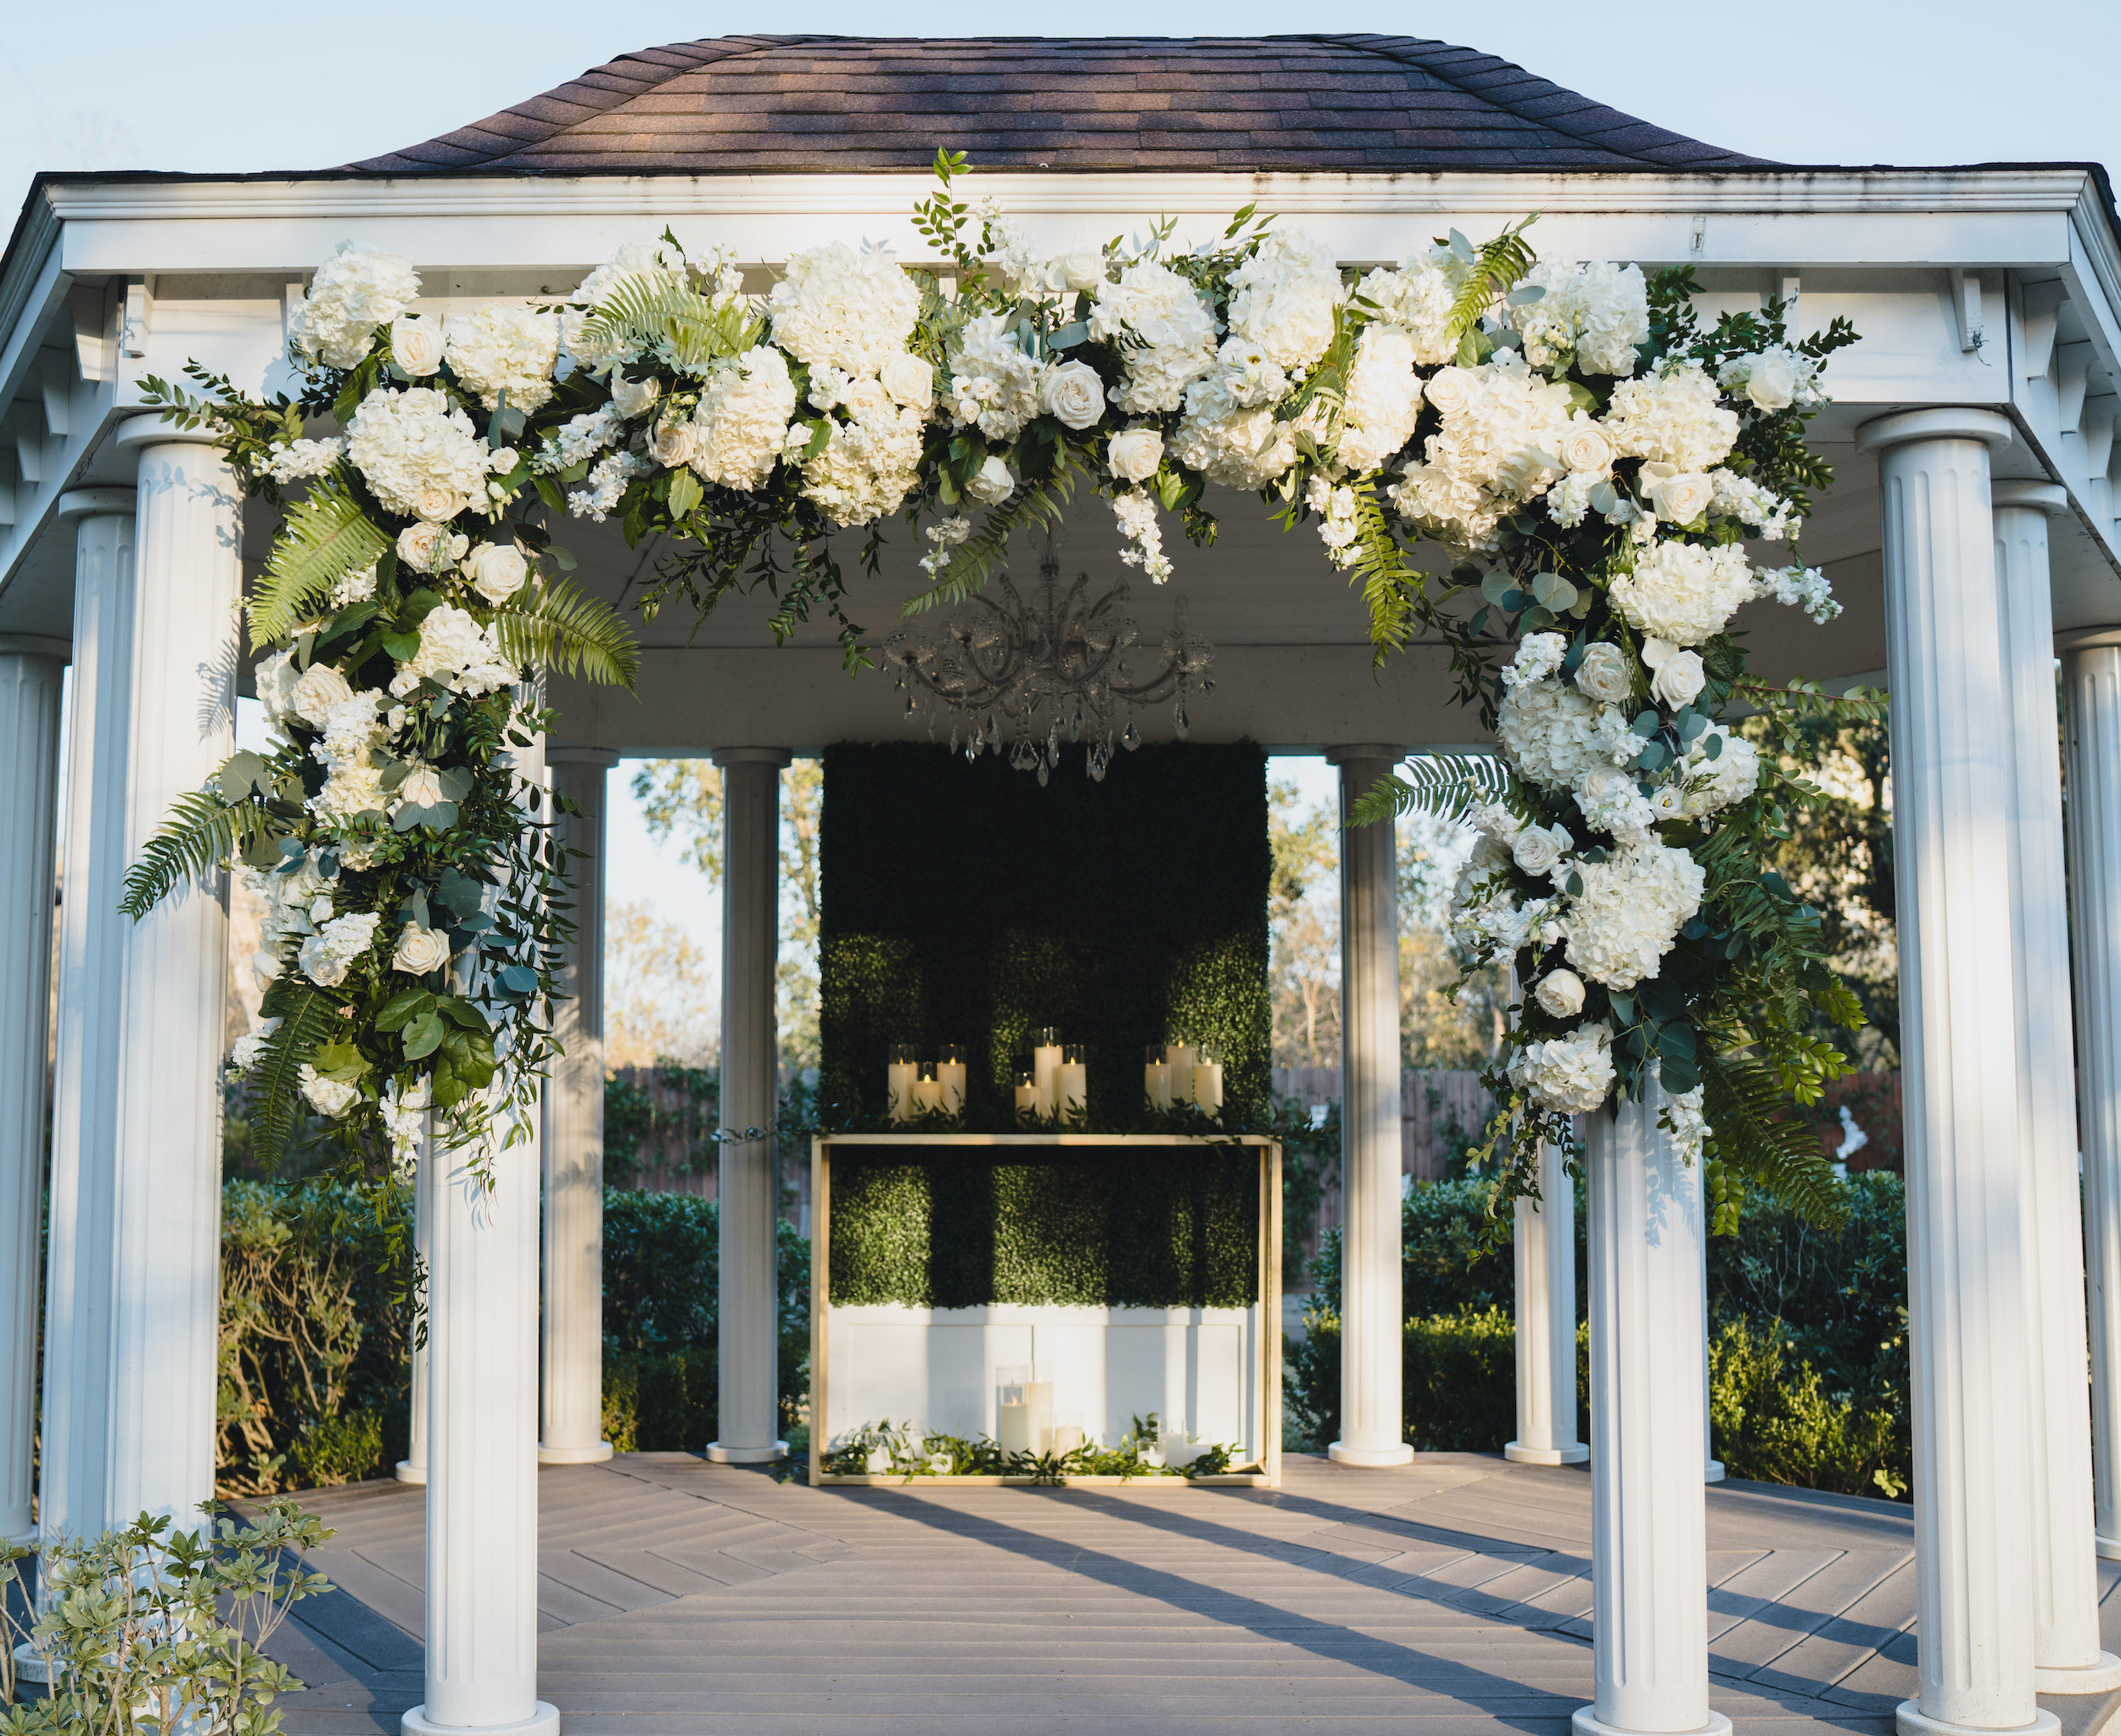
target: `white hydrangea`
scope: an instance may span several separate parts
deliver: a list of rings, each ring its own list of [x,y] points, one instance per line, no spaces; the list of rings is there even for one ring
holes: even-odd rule
[[[568,298],[568,308],[561,316],[561,339],[568,356],[590,372],[601,372],[638,352],[591,331],[596,310],[620,283],[640,278],[661,279],[674,285],[684,280],[676,261],[665,256],[661,242],[638,241],[626,244],[604,265],[591,272]]]
[[[1642,549],[1632,570],[1616,576],[1609,588],[1610,600],[1626,620],[1646,634],[1682,647],[1694,647],[1721,630],[1733,612],[1754,595],[1754,574],[1741,545],[1708,546],[1677,541],[1657,541]]]
[[[445,357],[458,380],[490,410],[497,408],[504,394],[510,406],[528,412],[541,407],[551,396],[559,347],[559,328],[556,316],[519,304],[490,302],[449,317],[445,328]]]
[[[1753,743],[1713,724],[1690,744],[1685,764],[1684,812],[1690,817],[1701,817],[1717,812],[1751,796],[1759,786],[1760,757]],[[1720,743],[1712,759],[1710,754],[1710,742]]]
[[[1801,608],[1816,623],[1824,625],[1843,613],[1843,607],[1834,596],[1824,569],[1793,565],[1776,569],[1756,569],[1754,574],[1754,596],[1771,599],[1786,605]]]
[[[1442,257],[1410,257],[1398,271],[1379,267],[1367,273],[1356,287],[1354,296],[1375,306],[1374,317],[1406,332],[1414,346],[1414,360],[1424,367],[1449,361],[1456,353],[1458,341],[1448,333],[1452,307],[1465,276],[1463,267],[1447,249],[1440,250]]]
[[[372,391],[358,407],[348,428],[348,455],[380,502],[390,512],[409,517],[445,518],[484,499],[490,455],[465,412],[452,408],[445,394],[428,387]],[[422,513],[423,505],[434,505],[437,496],[445,497],[448,512]]]
[[[1407,463],[1391,496],[1401,512],[1452,546],[1476,548],[1489,546],[1502,514],[1542,493],[1565,471],[1559,453],[1570,428],[1573,406],[1567,385],[1547,380],[1528,368],[1516,351],[1504,350],[1494,361],[1472,368],[1445,367],[1427,381],[1424,395],[1442,418],[1440,431],[1425,440],[1423,461]]]
[[[897,510],[916,484],[923,418],[917,410],[893,405],[887,400],[851,422],[834,422],[826,447],[803,466],[804,494],[821,507],[833,522],[844,528],[869,524]]]
[[[1738,434],[1738,417],[1719,402],[1718,389],[1698,362],[1688,360],[1668,363],[1661,372],[1621,382],[1614,391],[1604,425],[1619,453],[1674,464],[1681,473],[1707,472],[1728,455]]]
[[[1245,407],[1233,398],[1232,385],[1244,382],[1244,369],[1223,366],[1192,384],[1185,393],[1185,413],[1172,438],[1172,451],[1178,461],[1201,473],[1209,481],[1247,490],[1260,489],[1284,473],[1296,461],[1297,451],[1290,424],[1277,423],[1272,406]]]
[[[328,596],[329,606],[335,609],[359,602],[372,599],[376,591],[378,574],[377,565],[372,565],[347,574],[335,583]]]
[[[1601,864],[1581,860],[1573,866],[1583,889],[1572,896],[1561,921],[1568,962],[1582,975],[1612,989],[1628,991],[1643,979],[1656,977],[1680,930],[1698,910],[1704,882],[1704,872],[1687,851],[1648,838],[1619,844]]]
[[[797,406],[796,388],[781,350],[762,344],[718,367],[707,381],[693,419],[695,430],[687,460],[704,479],[737,490],[755,490],[764,487],[786,445]]]
[[[1639,838],[1656,822],[1657,815],[1631,775],[1607,764],[1588,770],[1575,784],[1574,795],[1587,824],[1624,841]]]
[[[1639,360],[1637,348],[1650,337],[1646,282],[1638,266],[1600,262],[1565,264],[1542,262],[1533,266],[1523,282],[1544,291],[1540,297],[1509,306],[1508,322],[1522,335],[1526,358],[1536,367],[1564,372],[1572,362],[1586,373],[1626,378],[1635,373]]]
[[[1333,340],[1336,312],[1345,295],[1336,260],[1325,245],[1300,230],[1269,230],[1252,255],[1230,273],[1227,316],[1230,334],[1260,345],[1274,365],[1292,373],[1314,366]]]
[[[1591,770],[1619,765],[1639,752],[1641,745],[1619,707],[1596,704],[1571,685],[1552,680],[1520,680],[1507,693],[1498,713],[1496,733],[1518,774],[1534,783],[1547,788],[1570,789]]]
[[[476,697],[518,681],[521,672],[504,661],[490,628],[482,627],[474,617],[456,606],[445,604],[429,611],[419,626],[419,647],[412,658],[399,664],[389,687],[391,696],[402,699],[412,692],[423,679],[432,677],[457,693]]]
[[[1123,268],[1117,280],[1100,283],[1088,321],[1090,338],[1119,346],[1127,365],[1127,382],[1113,392],[1113,402],[1129,413],[1161,412],[1179,409],[1189,385],[1208,371],[1216,358],[1217,322],[1198,288],[1167,267],[1154,261],[1140,261]]]
[[[385,697],[378,690],[352,693],[332,706],[324,717],[322,736],[311,746],[311,755],[327,769],[324,785],[306,804],[311,812],[324,821],[344,823],[366,813],[381,812],[385,804],[379,768],[372,763],[372,750],[388,738],[389,731],[378,718]]]
[[[1709,473],[1713,492],[1710,510],[1712,516],[1738,518],[1753,528],[1763,540],[1785,540],[1796,512],[1793,503],[1760,484],[1724,468]]]
[[[1511,664],[1502,671],[1502,681],[1506,687],[1545,680],[1558,670],[1567,652],[1568,638],[1560,633],[1543,632],[1527,635],[1522,639]]]
[[[1616,1078],[1610,1054],[1611,1027],[1603,1021],[1579,1027],[1565,1036],[1528,1043],[1514,1053],[1508,1069],[1512,1083],[1527,1090],[1539,1107],[1563,1114],[1588,1114],[1603,1106]]]
[[[875,376],[892,356],[904,351],[920,314],[921,292],[887,246],[866,244],[859,251],[837,242],[790,255],[784,279],[775,286],[769,299],[774,340],[798,360],[814,367],[831,366],[855,376]]]
[[[376,328],[393,322],[418,294],[420,280],[407,258],[362,244],[347,241],[317,269],[308,293],[293,311],[289,319],[288,345],[291,356],[311,358],[333,368],[351,369],[364,359],[373,347]]]
[[[345,440],[343,437],[316,440],[300,439],[290,444],[275,440],[268,450],[267,470],[274,481],[283,484],[321,475],[331,469],[345,452]]]
[[[988,440],[999,443],[1013,442],[1025,423],[1038,412],[1038,367],[1008,334],[1004,316],[988,313],[967,321],[949,355],[951,378],[944,402],[955,427],[976,425]]]
[[[301,971],[320,987],[334,987],[343,983],[353,961],[369,949],[380,919],[374,912],[363,912],[329,919],[320,930],[303,943],[297,959]]]
[[[630,481],[653,468],[648,462],[634,454],[622,451],[610,454],[593,466],[586,479],[587,487],[568,494],[568,515],[602,523],[618,506]]]
[[[1422,384],[1415,370],[1416,354],[1413,337],[1399,326],[1374,324],[1365,328],[1358,340],[1342,406],[1342,432],[1336,455],[1340,465],[1357,473],[1376,469],[1406,445],[1413,432],[1422,400]]]

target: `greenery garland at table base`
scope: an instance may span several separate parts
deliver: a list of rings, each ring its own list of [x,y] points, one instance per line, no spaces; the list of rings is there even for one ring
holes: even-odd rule
[[[1111,1449],[1092,1441],[1064,1453],[1005,1453],[991,1437],[915,1430],[913,1422],[865,1424],[842,1436],[839,1444],[820,1453],[820,1465],[825,1475],[908,1482],[933,1480],[1003,1480],[1052,1485],[1081,1479],[1110,1482],[1178,1479],[1189,1481],[1228,1476],[1234,1468],[1234,1449],[1227,1444],[1200,1444],[1186,1464],[1171,1465],[1161,1456],[1160,1416],[1156,1412],[1132,1418],[1132,1427]]]

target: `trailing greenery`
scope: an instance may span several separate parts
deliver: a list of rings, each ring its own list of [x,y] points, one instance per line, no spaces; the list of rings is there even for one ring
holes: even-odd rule
[[[1063,1453],[1005,1453],[991,1437],[916,1432],[912,1423],[872,1423],[850,1432],[841,1446],[820,1455],[823,1470],[832,1475],[894,1476],[905,1480],[947,1476],[1014,1476],[1055,1484],[1070,1476],[1162,1477],[1195,1478],[1226,1473],[1232,1465],[1232,1448],[1226,1444],[1204,1445],[1181,1466],[1166,1463],[1160,1447],[1161,1426],[1157,1413],[1133,1417],[1131,1427],[1111,1448],[1094,1441]]]
[[[962,1308],[996,1303],[1140,1307],[1247,1307],[1257,1299],[1258,1158],[1256,1147],[1071,1148],[1063,1153],[1014,1149],[943,1147],[872,1156],[846,1147],[834,1154],[831,1180],[831,1295],[835,1306],[894,1302],[919,1307]]]
[[[882,1126],[887,1045],[965,1045],[969,1072],[965,1126],[1000,1130],[1014,1125],[1013,1067],[1028,1061],[1033,1029],[1050,1025],[1088,1050],[1088,1126],[1107,1131],[1146,1128],[1141,1068],[1145,1045],[1181,1035],[1219,1049],[1224,1063],[1224,1130],[1251,1130],[1271,1115],[1271,1023],[1268,988],[1269,854],[1264,754],[1253,746],[1145,745],[1128,760],[1124,778],[1056,780],[1043,789],[991,754],[968,762],[937,745],[840,746],[826,750],[820,845],[820,1117],[828,1126]]]

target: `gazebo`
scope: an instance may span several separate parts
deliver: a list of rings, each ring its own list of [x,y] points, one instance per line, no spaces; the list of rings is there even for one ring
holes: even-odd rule
[[[0,1532],[95,1532],[146,1509],[184,1515],[212,1493],[226,903],[196,891],[135,924],[119,913],[120,878],[170,805],[227,758],[246,671],[234,609],[264,546],[213,446],[143,410],[142,383],[197,361],[254,391],[277,386],[303,273],[350,238],[409,255],[424,277],[423,312],[568,289],[623,243],[670,230],[762,272],[820,240],[887,240],[908,262],[929,253],[907,216],[938,146],[969,153],[977,182],[1049,246],[1178,218],[1204,229],[1252,203],[1322,237],[1341,261],[1394,261],[1452,226],[1478,238],[1531,210],[1542,256],[1693,265],[1709,311],[1791,301],[1803,331],[1846,315],[1863,341],[1835,360],[1815,438],[1838,468],[1805,545],[1847,606],[1827,632],[1788,614],[1743,618],[1762,673],[1890,689],[1903,994],[1922,1683],[1902,1730],[2031,1729],[2039,1692],[2109,1691],[2121,1668],[2098,1644],[2095,1556],[2121,1559],[2121,546],[2113,478],[2121,346],[2121,227],[2096,165],[1843,169],[1766,163],[1674,135],[1475,51],[1403,37],[896,40],[753,36],[644,49],[458,132],[364,163],[275,175],[66,174],[38,177],[0,272],[0,1257],[9,1325],[0,1347]],[[536,1695],[535,1465],[600,1458],[602,815],[607,771],[626,755],[713,755],[727,778],[722,1119],[735,1130],[771,1123],[777,768],[827,743],[921,736],[881,678],[849,680],[822,624],[777,647],[740,597],[704,621],[646,624],[637,697],[557,679],[546,775],[579,809],[581,926],[540,1140],[498,1154],[499,1207],[478,1214],[425,1163],[419,1193],[432,1322],[410,1473],[428,1480],[428,1695],[406,1731],[557,1728]],[[1582,1729],[1710,1729],[1703,1599],[1704,1332],[1698,1184],[1689,1211],[1620,1198],[1592,1228],[1598,1707]],[[1350,801],[1407,754],[1485,751],[1435,648],[1414,647],[1374,678],[1361,602],[1319,553],[1232,497],[1215,547],[1175,555],[1195,627],[1217,646],[1217,692],[1194,708],[1193,737],[1328,756]],[[1347,833],[1342,865],[1347,1268],[1342,1463],[1401,1464],[1397,957],[1391,828]],[[720,1436],[707,1455],[741,1464],[776,1456],[770,1151],[756,1140],[722,1156]],[[1519,1219],[1519,1457],[1573,1460],[1573,1291],[1564,1184]],[[607,524],[568,528],[587,588],[624,608],[654,563]],[[53,1071],[40,1480],[31,1487],[48,1044]],[[921,581],[905,540],[855,602],[880,631]],[[1111,533],[1083,526],[1069,558],[1111,563]],[[67,807],[55,956],[51,904],[60,792]],[[2052,708],[2058,655],[2067,721],[2068,808]],[[61,677],[74,692],[62,774]]]

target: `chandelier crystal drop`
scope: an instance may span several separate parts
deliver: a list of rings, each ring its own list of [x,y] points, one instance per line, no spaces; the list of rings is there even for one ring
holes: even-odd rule
[[[1042,787],[1057,765],[1062,742],[1087,742],[1086,769],[1093,781],[1103,781],[1116,743],[1131,750],[1141,745],[1136,708],[1172,701],[1174,732],[1182,740],[1188,735],[1187,697],[1212,692],[1212,646],[1189,630],[1184,596],[1175,596],[1172,627],[1159,641],[1144,641],[1128,609],[1130,591],[1123,580],[1092,602],[1088,574],[1081,572],[1062,590],[1058,557],[1049,543],[1041,560],[1036,595],[1028,602],[1005,573],[996,580],[1002,601],[976,595],[949,617],[937,636],[892,634],[883,647],[912,714],[926,708],[932,738],[939,712],[951,720],[950,746],[973,759],[984,748],[999,755],[1007,736],[1011,767],[1035,772]]]

